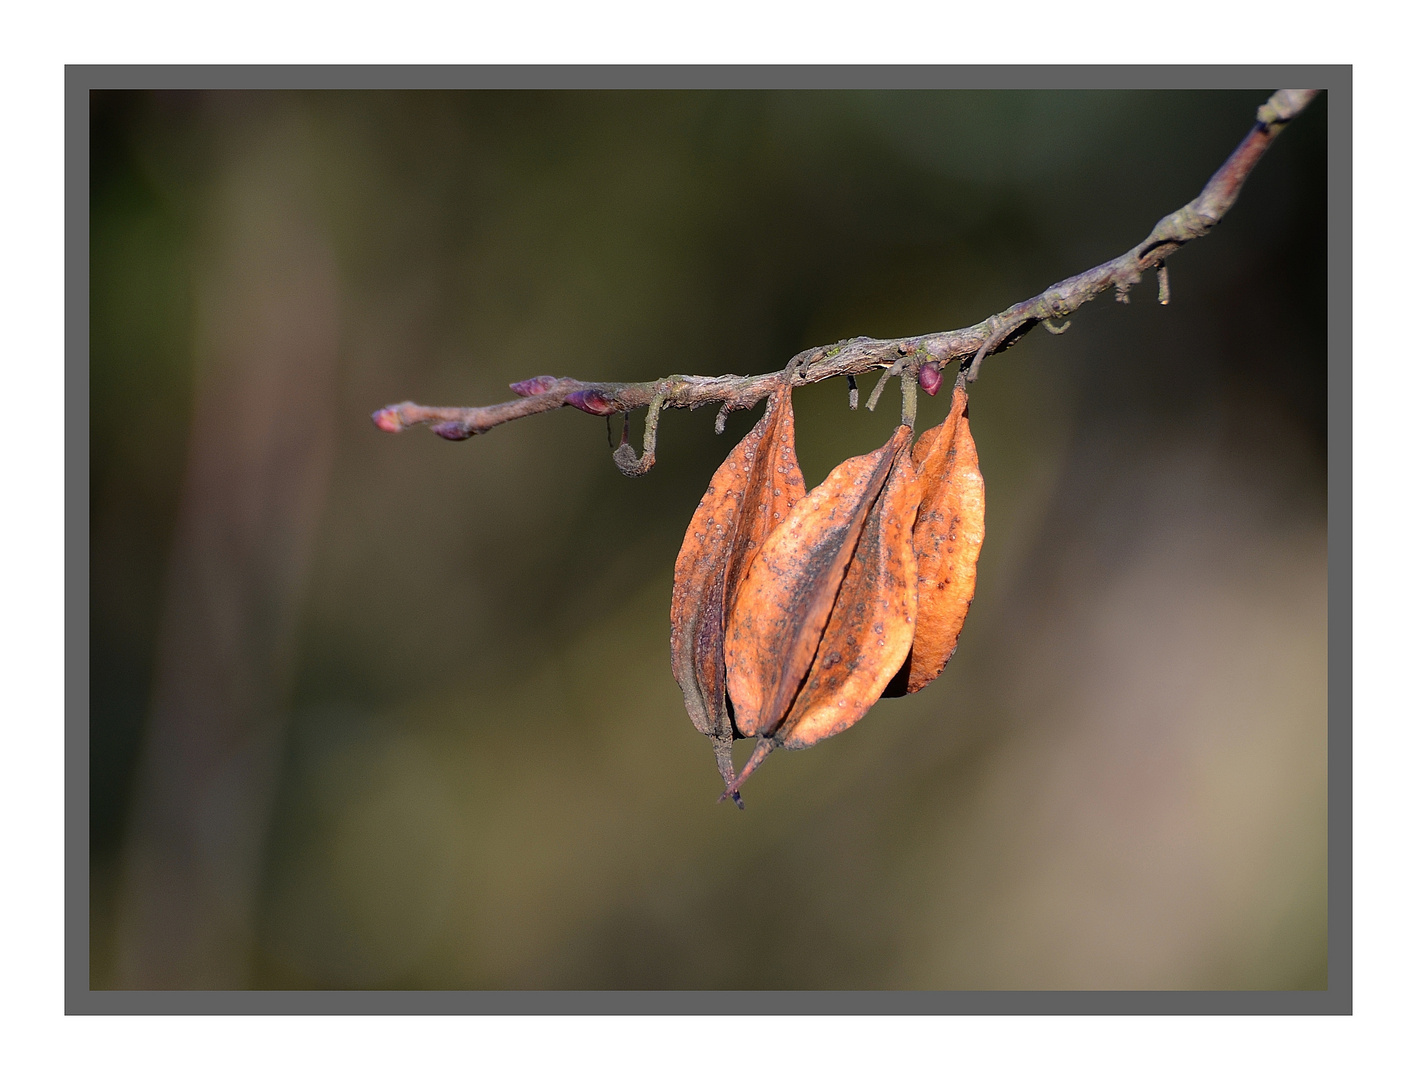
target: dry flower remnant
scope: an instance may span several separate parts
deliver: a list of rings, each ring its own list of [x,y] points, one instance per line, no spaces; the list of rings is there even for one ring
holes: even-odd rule
[[[719,405],[716,428],[721,434],[727,413],[770,399],[765,415],[718,470],[691,522],[676,564],[671,613],[672,667],[694,727],[711,738],[728,795],[741,805],[737,789],[773,749],[807,747],[856,723],[879,697],[917,692],[937,677],[953,653],[973,597],[984,528],[984,487],[962,387],[978,378],[985,358],[1010,349],[1040,324],[1055,335],[1068,330],[1067,316],[1110,290],[1123,302],[1147,271],[1157,272],[1159,303],[1169,302],[1168,258],[1212,230],[1232,207],[1249,175],[1278,135],[1319,94],[1319,90],[1278,90],[1258,109],[1253,126],[1195,199],[1166,216],[1132,249],[968,327],[887,340],[859,337],[799,352],[782,372],[747,376],[674,375],[643,383],[596,382],[544,375],[511,384],[517,399],[485,407],[429,407],[408,401],[378,409],[371,419],[387,433],[424,423],[445,440],[465,440],[509,421],[569,406],[598,417],[647,409],[643,454],[635,456],[625,428],[612,460],[629,477],[652,469],[660,410]],[[866,407],[873,410],[887,378],[899,378],[903,396],[902,425],[880,450],[844,462],[807,495],[793,448],[792,387],[846,377],[851,408],[857,407],[856,376],[884,372]],[[918,389],[932,397],[944,386],[943,365],[959,362],[949,417],[910,448]],[[730,748],[737,737],[757,737],[758,744],[740,776],[734,776]]]
[[[691,521],[676,563],[671,608],[671,660],[674,677],[683,691],[686,708],[695,727],[712,740],[718,766],[726,785],[734,783],[731,752],[734,731],[728,709],[723,645],[726,620],[745,576],[769,536],[806,492],[797,462],[790,388],[784,385],[770,399],[765,413],[715,473]]]

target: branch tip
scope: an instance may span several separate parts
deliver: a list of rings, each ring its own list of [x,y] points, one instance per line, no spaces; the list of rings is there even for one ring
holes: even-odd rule
[[[1285,124],[1305,108],[1321,92],[1316,89],[1282,89],[1275,92],[1257,111],[1257,122],[1268,127],[1278,127]]]
[[[389,433],[397,433],[402,431],[405,426],[400,418],[397,406],[390,406],[376,410],[370,417],[377,428]]]

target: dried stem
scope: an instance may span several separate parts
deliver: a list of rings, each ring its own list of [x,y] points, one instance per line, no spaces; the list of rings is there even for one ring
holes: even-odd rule
[[[372,419],[383,431],[396,432],[417,424],[432,424],[435,433],[447,439],[465,439],[504,423],[570,404],[594,415],[610,415],[652,406],[643,457],[617,453],[617,461],[630,475],[640,475],[653,464],[653,435],[660,408],[696,408],[705,404],[720,404],[720,422],[729,410],[749,408],[785,381],[798,386],[881,369],[914,381],[923,363],[959,361],[966,379],[976,379],[986,356],[1009,349],[1040,322],[1056,334],[1067,328],[1049,323],[1052,318],[1064,318],[1111,288],[1122,303],[1147,270],[1158,269],[1160,303],[1170,299],[1164,261],[1185,244],[1210,232],[1234,203],[1245,180],[1281,130],[1317,96],[1318,90],[1279,90],[1258,110],[1256,124],[1195,199],[1158,221],[1145,240],[1121,256],[1058,283],[1039,294],[967,328],[890,340],[860,337],[806,350],[791,359],[784,371],[751,376],[726,375],[714,377],[675,375],[644,383],[584,382],[569,378],[540,377],[515,386],[525,396],[497,405],[482,407],[431,407],[405,402],[378,410]],[[879,397],[879,387],[868,407]]]

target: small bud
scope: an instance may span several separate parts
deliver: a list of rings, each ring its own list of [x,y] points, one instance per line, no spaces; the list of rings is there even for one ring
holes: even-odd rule
[[[398,433],[404,428],[396,407],[386,407],[375,411],[371,417],[375,425],[383,431],[391,433]]]
[[[543,393],[550,389],[559,381],[556,376],[542,375],[509,384],[511,390],[520,397],[529,397]]]
[[[461,421],[445,421],[432,427],[433,433],[445,439],[452,441],[464,441],[476,433]]]
[[[609,416],[622,411],[600,391],[592,388],[571,393],[566,396],[564,403],[592,415],[603,416]]]
[[[943,380],[940,368],[940,364],[936,361],[929,361],[920,368],[918,380],[920,389],[930,396],[935,396],[939,389]]]

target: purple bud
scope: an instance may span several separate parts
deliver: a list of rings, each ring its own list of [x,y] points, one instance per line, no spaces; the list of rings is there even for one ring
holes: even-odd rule
[[[571,393],[566,396],[564,403],[577,408],[589,414],[599,416],[610,416],[622,411],[600,391],[592,388]]]
[[[432,427],[433,433],[445,439],[452,441],[461,441],[469,438],[476,433],[461,421],[444,421]]]
[[[918,382],[921,389],[929,396],[935,396],[943,381],[939,363],[935,361],[929,361],[922,366],[919,372]]]
[[[510,389],[520,397],[528,397],[546,392],[559,381],[557,377],[546,375],[542,375],[523,380],[510,384]]]

